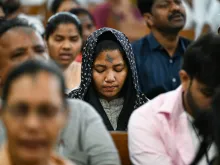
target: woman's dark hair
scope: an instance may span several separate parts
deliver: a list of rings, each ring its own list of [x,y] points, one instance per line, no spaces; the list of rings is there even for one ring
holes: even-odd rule
[[[51,6],[51,9],[52,13],[56,13],[58,9],[65,0],[54,0]],[[79,2],[76,0],[71,0],[74,2],[79,5]]]
[[[45,61],[38,59],[31,59],[33,60],[29,60],[19,65],[12,70],[9,74],[6,80],[5,84],[3,88],[2,95],[2,106],[4,107],[7,102],[10,89],[14,81],[24,75],[35,76],[39,73],[42,72],[46,72],[57,77],[57,81],[59,82],[60,86],[60,90],[61,96],[63,100],[64,104],[64,106],[67,106],[67,103],[65,97],[65,81],[62,72],[56,64],[52,61]],[[15,92],[17,91],[12,91]]]
[[[58,13],[50,17],[48,20],[45,31],[45,39],[48,40],[51,34],[55,33],[54,32],[60,24],[66,24],[71,23],[75,25],[81,37],[82,37],[82,26],[80,21],[77,16],[68,12],[62,12]]]

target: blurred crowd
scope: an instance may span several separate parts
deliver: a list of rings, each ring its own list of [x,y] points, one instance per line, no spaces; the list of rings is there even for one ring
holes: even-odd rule
[[[0,165],[147,165],[220,165],[220,115],[219,111],[220,103],[220,1],[216,0],[0,0]]]

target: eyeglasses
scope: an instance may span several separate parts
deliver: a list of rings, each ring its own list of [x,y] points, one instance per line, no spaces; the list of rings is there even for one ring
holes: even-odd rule
[[[64,108],[63,106],[47,105],[38,105],[40,106],[33,108],[36,110],[32,110],[30,109],[32,108],[25,104],[16,104],[12,105],[6,105],[6,109],[5,110],[14,118],[18,121],[22,121],[29,116],[29,115],[34,113],[38,118],[39,120],[44,121],[49,121],[53,119],[58,116],[61,112],[64,112]]]

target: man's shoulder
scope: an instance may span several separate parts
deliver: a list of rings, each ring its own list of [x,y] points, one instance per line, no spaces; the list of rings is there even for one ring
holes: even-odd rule
[[[140,46],[148,40],[145,39],[147,39],[149,35],[147,35],[143,37],[138,40],[137,40],[132,43],[132,47],[136,47]]]
[[[149,101],[145,104],[140,107],[136,110],[135,110],[133,114],[137,116],[141,116],[147,119],[155,117],[160,114],[160,113],[162,110],[173,113],[172,112],[172,107],[174,107],[173,105],[177,103],[173,100],[177,95],[178,91],[178,89],[176,90],[165,93],[159,95],[153,99]]]
[[[150,35],[146,35],[146,36],[138,40],[133,42],[132,44],[132,48],[135,56],[137,59],[137,55],[138,57],[140,54],[144,55],[142,54],[146,54],[147,51],[145,50],[148,50],[149,47],[147,46],[149,45],[148,42],[148,36]]]

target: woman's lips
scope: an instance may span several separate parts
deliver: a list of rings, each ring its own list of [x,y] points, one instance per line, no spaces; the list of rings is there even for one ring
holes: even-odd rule
[[[20,145],[26,148],[31,149],[35,149],[45,147],[47,144],[47,142],[43,140],[21,140],[20,143]]]
[[[72,59],[72,56],[74,56],[70,53],[61,53],[59,56],[61,60],[68,60]]]
[[[112,92],[118,87],[116,86],[104,86],[103,88],[105,92]]]

